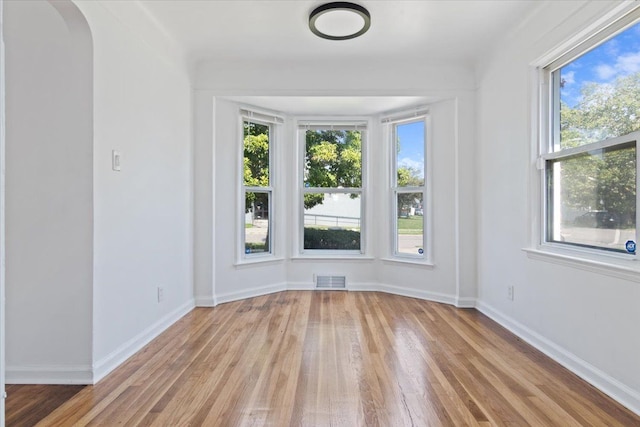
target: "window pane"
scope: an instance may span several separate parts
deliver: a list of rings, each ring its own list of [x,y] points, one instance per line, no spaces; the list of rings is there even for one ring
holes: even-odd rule
[[[416,187],[424,185],[425,143],[425,123],[423,119],[419,121],[395,125],[395,129],[397,169],[397,186],[400,187],[412,186]]]
[[[359,194],[330,193],[320,194],[314,194],[306,193],[304,199],[304,249],[337,250],[361,250],[361,199]]]
[[[629,240],[636,240],[636,153],[635,142],[585,153],[571,158],[547,162],[547,189],[548,211],[547,216],[549,236],[547,240],[620,251],[625,251],[625,243]]]
[[[396,201],[397,213],[396,229],[397,237],[397,245],[396,252],[399,254],[423,255],[424,229],[423,193],[398,193]]]
[[[556,86],[559,90],[560,117],[560,133],[559,150],[624,135],[640,129],[640,67],[638,67],[638,51],[640,51],[640,24],[636,24],[576,59],[555,72]]]
[[[245,192],[245,254],[262,253],[267,253],[271,252],[269,234],[270,236],[270,223],[269,219],[271,196],[270,192]]]
[[[362,184],[362,135],[361,131],[339,130],[307,130],[306,135],[305,154],[304,187],[329,188],[360,188]]]
[[[269,126],[244,120],[243,126],[244,130],[244,185],[254,187],[269,187],[269,172]]]

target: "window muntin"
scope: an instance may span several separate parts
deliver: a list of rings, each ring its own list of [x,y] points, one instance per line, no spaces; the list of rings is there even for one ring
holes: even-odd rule
[[[634,253],[637,218],[637,182],[638,176],[637,143],[640,127],[640,66],[636,66],[640,48],[640,22],[623,29],[623,24],[633,22],[626,17],[602,33],[614,36],[599,43],[591,39],[581,52],[573,48],[570,57],[563,57],[564,62],[556,61],[544,69],[550,83],[549,142],[543,155],[544,242],[609,251]]]
[[[244,218],[242,232],[242,245],[245,257],[269,254],[273,253],[271,239],[273,229],[272,222],[273,191],[271,173],[272,154],[271,145],[272,125],[253,120],[243,119],[243,170],[242,185]]]
[[[392,168],[393,242],[393,252],[395,256],[421,258],[426,258],[425,247],[426,236],[425,231],[426,217],[425,213],[426,187],[426,116],[393,122],[391,126],[391,145],[393,153]]]
[[[300,135],[304,143],[302,187],[302,227],[301,250],[306,251],[363,252],[363,223],[362,219],[363,199],[362,185],[363,181],[363,141],[367,138],[364,124],[331,123],[326,125],[320,124],[309,124],[301,125]]]

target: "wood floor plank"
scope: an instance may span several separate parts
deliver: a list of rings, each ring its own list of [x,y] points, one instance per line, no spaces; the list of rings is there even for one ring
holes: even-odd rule
[[[67,395],[52,386],[11,386],[7,403],[7,426],[116,426],[413,426],[499,426],[503,425],[566,426],[595,425],[640,426],[640,418],[475,310],[462,310],[446,305],[375,292],[311,291],[289,291],[192,311],[95,386],[88,386]],[[46,405],[48,393],[64,396],[53,404],[58,408],[32,419],[35,409]]]

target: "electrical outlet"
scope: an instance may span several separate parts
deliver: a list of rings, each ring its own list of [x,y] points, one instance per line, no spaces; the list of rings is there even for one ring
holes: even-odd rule
[[[514,287],[515,286],[511,285],[509,286],[508,287],[508,299],[512,301],[514,300]]]
[[[164,298],[164,290],[162,287],[158,287],[157,290],[157,295],[158,303],[162,302]]]

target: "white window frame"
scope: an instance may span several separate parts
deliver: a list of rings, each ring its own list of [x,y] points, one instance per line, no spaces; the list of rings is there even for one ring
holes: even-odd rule
[[[298,245],[297,256],[305,257],[334,258],[363,258],[367,252],[367,225],[366,196],[368,163],[367,156],[367,149],[370,132],[369,119],[361,118],[347,119],[343,118],[333,119],[329,118],[319,119],[301,119],[297,120],[298,157],[297,166],[298,174],[297,179],[298,195],[296,208],[298,213]],[[306,149],[306,130],[360,130],[362,143],[361,150],[361,188],[314,187],[304,187],[304,180]],[[360,250],[340,250],[304,249],[304,226],[305,222],[304,197],[305,193],[326,194],[358,194],[360,198]]]
[[[237,258],[239,264],[274,260],[277,254],[276,235],[276,191],[277,177],[275,159],[276,159],[277,141],[279,133],[279,125],[284,124],[284,119],[276,114],[243,108],[239,111],[238,133],[239,137],[238,162],[239,196],[237,206],[239,235],[238,239]],[[244,122],[251,122],[269,127],[269,185],[265,187],[244,186]],[[269,251],[250,253],[246,253],[246,231],[245,224],[246,206],[246,192],[264,193],[268,194],[269,206],[268,228],[269,232]]]
[[[385,133],[389,148],[390,157],[390,188],[389,211],[391,220],[390,234],[391,238],[389,252],[391,258],[409,262],[424,263],[430,263],[432,259],[432,245],[433,237],[431,225],[432,219],[431,185],[432,181],[431,152],[431,117],[427,108],[417,108],[413,111],[400,113],[393,116],[383,118],[382,122],[386,127]],[[397,181],[397,147],[396,143],[397,133],[397,126],[400,125],[419,122],[424,122],[424,181],[422,186],[399,187]],[[398,195],[403,193],[422,193],[423,209],[423,229],[422,254],[411,254],[398,252],[398,232],[397,203]]]
[[[602,22],[584,34],[582,38],[536,69],[536,75],[534,79],[537,83],[534,88],[539,101],[537,109],[539,127],[533,138],[537,143],[535,170],[537,188],[533,191],[539,200],[538,211],[533,216],[538,218],[537,232],[534,232],[538,250],[563,257],[569,262],[582,258],[589,260],[615,265],[621,262],[638,260],[640,249],[633,254],[601,248],[569,243],[562,243],[551,240],[549,236],[551,231],[548,217],[549,201],[547,195],[547,164],[605,148],[620,146],[630,143],[636,143],[636,241],[640,236],[640,165],[640,154],[639,150],[640,131],[571,148],[560,149],[560,113],[559,80],[554,77],[554,72],[638,22],[640,18],[640,8],[634,6],[635,10],[631,9],[620,10],[616,18],[610,18],[608,22]],[[535,251],[527,250],[535,255]]]

